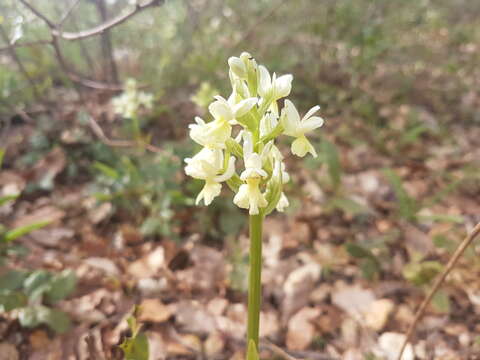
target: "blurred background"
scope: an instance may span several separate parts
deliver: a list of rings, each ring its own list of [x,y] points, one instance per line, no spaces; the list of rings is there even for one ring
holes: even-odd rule
[[[125,319],[133,316],[143,325],[141,330],[150,345],[150,359],[243,359],[246,314],[245,302],[248,244],[245,213],[233,205],[228,191],[207,208],[193,204],[202,184],[183,175],[183,159],[198,151],[186,132],[195,115],[205,116],[214,95],[229,96],[228,58],[247,51],[276,74],[291,73],[294,77],[291,99],[304,111],[319,103],[326,124],[310,137],[320,157],[286,160],[292,179],[285,189],[291,205],[285,214],[272,214],[265,224],[262,325],[264,359],[394,359],[413,314],[457,245],[480,219],[480,25],[480,2],[463,0],[316,0],[209,0],[62,0],[1,0],[0,11],[0,311],[0,359],[121,359],[120,344],[136,330]],[[466,252],[420,322],[404,359],[467,359],[480,351],[480,294],[478,250],[474,243]]]

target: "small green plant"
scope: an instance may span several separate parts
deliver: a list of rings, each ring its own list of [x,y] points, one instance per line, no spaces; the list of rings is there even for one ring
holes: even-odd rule
[[[398,202],[397,213],[399,217],[411,222],[428,221],[455,223],[462,223],[463,219],[459,216],[444,214],[439,214],[423,215],[419,214],[420,210],[429,206],[442,198],[447,193],[457,186],[458,182],[454,183],[452,188],[450,188],[446,191],[439,194],[434,194],[433,196],[422,201],[418,201],[409,195],[403,185],[401,177],[396,172],[391,169],[384,169],[384,174],[391,185],[397,201]]]
[[[175,236],[173,229],[175,208],[187,204],[188,200],[181,191],[176,176],[181,168],[175,152],[166,150],[164,154],[152,156],[119,156],[110,164],[97,161],[93,165],[98,175],[93,190],[95,197],[100,201],[110,201],[118,209],[131,213],[139,224],[141,232],[147,236],[159,235],[168,236]]]
[[[71,294],[75,288],[76,282],[76,278],[73,272],[69,270],[56,274],[43,270],[26,271],[24,270],[10,270],[0,275],[0,312],[8,312],[16,309],[19,322],[22,326],[30,328],[42,324],[46,325],[56,332],[62,333],[68,330],[70,326],[70,320],[67,314],[51,307]]]
[[[147,336],[141,332],[142,325],[138,323],[136,316],[139,308],[135,306],[134,312],[127,320],[131,334],[131,336],[125,338],[120,347],[124,354],[126,360],[149,360],[149,345]]]
[[[76,282],[75,274],[68,270],[56,274],[43,270],[21,270],[6,266],[0,276],[0,313],[9,312],[15,309],[20,324],[25,327],[33,327],[44,324],[59,333],[65,332],[70,326],[70,320],[66,313],[50,307],[65,298],[74,290]],[[13,241],[22,236],[47,225],[49,221],[42,221],[11,229],[7,229],[5,225],[0,224],[0,265],[6,264],[11,255],[21,255],[26,251],[21,247],[16,246]],[[0,197],[0,206],[8,201],[16,199],[20,194]],[[5,151],[0,150],[0,168]]]

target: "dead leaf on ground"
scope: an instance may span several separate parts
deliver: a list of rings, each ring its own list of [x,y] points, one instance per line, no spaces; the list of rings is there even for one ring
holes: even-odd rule
[[[159,274],[160,270],[165,267],[165,252],[163,246],[159,246],[150,253],[146,255],[140,259],[135,261],[128,266],[127,272],[132,276],[138,279],[149,278]]]
[[[306,350],[311,343],[315,335],[315,328],[312,322],[315,318],[319,316],[321,312],[319,308],[305,307],[299,311],[290,319],[287,330],[286,341],[287,348],[291,350]]]
[[[146,322],[161,323],[166,321],[173,315],[172,306],[167,305],[163,304],[160,300],[156,299],[144,299],[140,304],[140,308],[138,316],[138,320],[142,322]]]
[[[363,314],[367,313],[375,300],[375,296],[372,290],[368,289],[364,289],[359,285],[347,285],[338,283],[332,295],[332,303],[337,306],[355,319],[361,321],[363,317]]]
[[[19,356],[18,351],[17,351],[15,346],[9,343],[3,342],[1,343],[0,344],[0,360],[19,360]]]
[[[11,227],[16,228],[40,222],[44,222],[49,221],[47,222],[53,223],[57,222],[65,217],[65,212],[57,207],[49,205],[45,205],[33,211],[28,213],[28,215],[23,216],[15,220]]]

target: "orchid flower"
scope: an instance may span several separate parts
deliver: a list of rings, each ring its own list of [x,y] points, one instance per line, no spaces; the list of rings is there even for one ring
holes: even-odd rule
[[[187,165],[185,169],[186,174],[197,179],[204,180],[205,184],[202,190],[198,195],[196,199],[196,205],[203,199],[205,204],[207,206],[212,202],[214,198],[220,194],[221,190],[221,182],[225,181],[231,178],[235,171],[235,158],[230,156],[227,168],[223,174],[220,174],[223,168],[224,159],[222,151],[219,149],[211,149],[207,147],[203,149],[192,158],[186,158],[185,161]]]
[[[204,148],[193,157],[186,159],[185,173],[191,177],[205,181],[203,188],[196,198],[197,205],[202,199],[207,206],[221,193],[223,181],[236,193],[232,200],[238,207],[248,210],[250,226],[250,260],[249,293],[247,332],[248,354],[256,354],[258,347],[260,306],[262,226],[264,217],[274,210],[282,212],[289,206],[289,201],[284,191],[284,186],[290,179],[284,161],[284,157],[275,142],[279,136],[286,135],[294,138],[291,147],[291,153],[302,157],[309,153],[316,157],[315,147],[306,139],[306,134],[323,125],[323,119],[313,115],[319,110],[319,106],[312,107],[302,119],[290,99],[285,100],[283,109],[279,109],[279,99],[287,97],[291,91],[293,76],[289,74],[277,77],[275,73],[271,76],[266,67],[256,63],[249,53],[244,52],[238,57],[232,57],[228,59],[230,83],[233,89],[228,99],[216,95],[208,109],[214,120],[207,122],[196,116],[196,123],[190,125],[190,137]],[[235,159],[231,154],[243,159],[244,168],[238,176],[235,169]]]
[[[307,153],[311,153],[315,157],[317,157],[317,153],[311,143],[306,138],[305,134],[322,126],[324,121],[321,117],[313,116],[320,108],[318,105],[313,107],[300,120],[300,116],[295,106],[291,101],[287,99],[281,115],[281,121],[284,128],[284,135],[291,136],[296,138],[293,142],[291,148],[292,153],[300,157],[304,157]]]

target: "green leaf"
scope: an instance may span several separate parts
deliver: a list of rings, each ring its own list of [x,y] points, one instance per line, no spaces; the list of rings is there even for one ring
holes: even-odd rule
[[[12,195],[9,195],[1,197],[0,198],[0,207],[9,201],[16,199],[21,194],[16,194]]]
[[[76,284],[76,277],[74,272],[70,270],[65,270],[58,274],[54,275],[49,284],[49,288],[45,293],[47,301],[52,304],[65,298],[72,293],[75,288]]]
[[[5,149],[1,149],[0,147],[0,169],[1,167],[2,166],[5,153]],[[1,20],[0,23],[1,25]]]
[[[420,286],[428,284],[442,271],[443,267],[439,262],[435,261],[425,261],[420,263],[416,262],[413,262],[406,265],[403,270],[403,276],[409,281],[415,285]]]
[[[18,319],[22,327],[32,328],[38,326],[41,322],[38,315],[38,307],[33,306],[20,309],[18,316]],[[45,308],[42,306],[38,306],[43,308]]]
[[[418,215],[417,217],[419,221],[425,220],[428,221],[441,222],[450,223],[463,224],[465,219],[461,216],[456,215],[440,214],[433,214],[431,215]]]
[[[369,280],[373,280],[380,271],[381,269],[380,264],[377,259],[369,258],[365,258],[362,262],[360,266],[362,273],[365,278]]]
[[[49,311],[45,313],[45,317],[41,318],[42,322],[46,324],[53,330],[57,333],[63,333],[69,330],[71,326],[71,321],[68,315],[60,310],[54,309],[48,309]]]
[[[433,305],[437,311],[448,314],[450,311],[450,300],[448,294],[442,290],[440,290],[433,296],[432,303]]]
[[[348,253],[352,256],[356,258],[375,258],[375,257],[372,252],[368,249],[357,244],[353,243],[348,243],[344,245]]]
[[[39,222],[27,225],[13,229],[14,230],[7,231],[2,240],[6,242],[10,242],[14,240],[35,230],[39,229],[47,225],[52,221],[41,221],[43,222]]]
[[[250,338],[247,353],[247,360],[260,360],[259,357],[254,341],[251,339]]]
[[[106,176],[112,179],[117,180],[119,177],[120,176],[118,172],[113,168],[103,163],[96,161],[95,160],[94,167],[95,168],[101,172]]]
[[[125,356],[125,360],[148,360],[149,356],[149,346],[148,339],[145,334],[141,333],[140,332],[141,325],[138,324],[135,316],[138,312],[139,308],[137,306],[134,311],[134,315],[129,317],[127,320],[127,322],[132,333],[131,337],[125,339],[123,343],[120,346]]]
[[[31,300],[34,301],[42,296],[46,292],[49,290],[50,285],[50,281],[52,277],[51,273],[50,273],[45,270],[38,270],[31,273],[25,280],[23,285],[26,293]]]
[[[342,171],[340,160],[336,146],[332,143],[324,139],[321,143],[321,150],[328,168],[328,172],[332,182],[334,189],[338,189],[341,183],[341,179]]]
[[[0,291],[4,292],[7,291],[13,291],[21,288],[24,281],[27,276],[27,272],[21,271],[12,270],[7,272],[0,276]]]
[[[418,210],[418,205],[414,199],[410,197],[404,188],[402,183],[402,179],[391,169],[385,169],[384,172],[385,175],[392,186],[399,205],[398,211],[400,216],[408,220],[414,220],[416,214]]]
[[[28,300],[25,294],[21,292],[17,291],[13,292],[9,292],[4,294],[0,294],[0,312],[8,312],[14,309],[26,306],[28,302]]]
[[[132,338],[128,338],[124,340],[120,347],[124,353],[125,357],[125,360],[149,360],[149,346],[148,339],[146,335],[140,332],[136,337]]]
[[[349,198],[341,196],[333,198],[327,206],[328,208],[333,209],[339,209],[345,212],[354,216],[370,213],[370,209],[369,209],[355,201]]]
[[[21,325],[28,328],[32,328],[37,326],[43,323],[49,326],[53,330],[58,333],[63,333],[67,331],[71,326],[71,322],[67,314],[61,311],[54,309],[52,309],[42,305],[32,306],[24,308],[19,311],[19,321]]]

